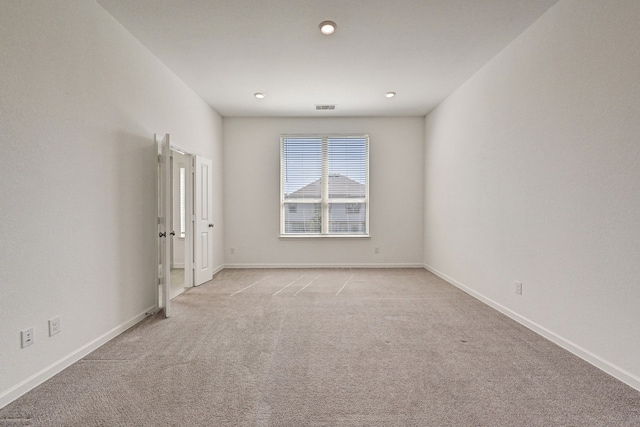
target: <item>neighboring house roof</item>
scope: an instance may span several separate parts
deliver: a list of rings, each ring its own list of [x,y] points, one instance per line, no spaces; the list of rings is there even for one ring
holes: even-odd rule
[[[329,198],[365,198],[365,185],[355,181],[343,175],[337,174],[329,175]],[[287,199],[302,198],[306,198],[317,199],[321,198],[321,178],[286,196]]]

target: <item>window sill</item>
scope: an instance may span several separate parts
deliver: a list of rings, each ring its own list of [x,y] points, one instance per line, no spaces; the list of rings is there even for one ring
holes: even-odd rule
[[[371,237],[369,234],[365,235],[359,234],[355,235],[345,234],[280,234],[280,239],[300,239],[309,238],[313,239],[320,238],[337,238],[360,239],[367,239]]]

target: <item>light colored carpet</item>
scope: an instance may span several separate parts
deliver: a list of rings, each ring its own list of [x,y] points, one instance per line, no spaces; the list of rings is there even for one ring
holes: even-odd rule
[[[160,315],[151,317],[0,411],[0,425],[5,426],[522,426],[640,426],[640,393],[611,377],[467,295],[428,272],[420,269],[360,270],[223,270],[209,283],[186,292],[173,301],[174,315],[166,320]]]

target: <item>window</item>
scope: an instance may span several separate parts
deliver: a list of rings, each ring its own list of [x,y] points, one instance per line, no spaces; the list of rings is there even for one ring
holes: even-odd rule
[[[280,227],[282,236],[342,236],[365,237],[369,235],[369,188],[368,184],[369,140],[367,135],[283,135],[281,139],[281,185],[280,198],[281,223]]]
[[[186,175],[186,171],[184,167],[181,166],[179,169],[179,185],[180,221],[180,238],[185,238],[186,234],[186,205],[185,201],[186,191],[186,183],[185,179]]]
[[[356,203],[347,203],[345,208],[346,208],[347,213],[359,213],[361,208],[361,205]]]

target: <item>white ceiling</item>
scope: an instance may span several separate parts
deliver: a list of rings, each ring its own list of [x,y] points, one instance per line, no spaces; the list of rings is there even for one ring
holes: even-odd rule
[[[423,116],[461,85],[544,13],[556,0],[97,0],[100,4],[167,66],[224,117],[251,116]],[[323,36],[317,26],[324,20],[334,20],[339,27],[332,36]],[[315,104],[337,104],[334,111],[316,111]],[[386,91],[398,92],[393,100],[383,97]],[[261,91],[267,96],[260,101],[252,95]]]

